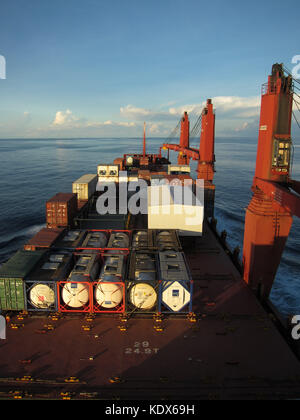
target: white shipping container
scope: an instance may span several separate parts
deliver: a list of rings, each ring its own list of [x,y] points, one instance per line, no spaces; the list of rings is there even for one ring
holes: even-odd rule
[[[190,174],[191,170],[189,165],[174,165],[170,164],[172,165],[168,165],[168,173],[169,175],[176,174]]]
[[[87,200],[95,193],[97,184],[98,178],[96,174],[87,174],[76,180],[73,184],[73,193],[76,193],[78,197],[78,200]]]
[[[191,294],[187,286],[183,283],[178,282],[169,282],[164,284],[162,294],[162,301],[170,310],[174,312],[178,312],[182,310],[185,306],[189,304],[191,300]]]
[[[166,230],[167,229],[178,230],[180,235],[189,236],[202,236],[204,215],[204,205],[194,196],[194,202],[189,201],[185,202],[181,196],[182,188],[181,186],[170,188],[170,185],[156,185],[148,187],[148,229]]]

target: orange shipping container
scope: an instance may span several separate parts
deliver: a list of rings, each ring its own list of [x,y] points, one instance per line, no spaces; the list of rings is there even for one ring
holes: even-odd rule
[[[46,204],[46,219],[48,228],[67,227],[72,225],[73,220],[78,210],[77,199],[77,195],[69,193],[59,193],[52,197]]]
[[[63,233],[65,229],[63,228],[50,229],[44,228],[39,232],[32,238],[30,240],[25,246],[24,244],[24,250],[31,251],[39,250],[41,249],[50,248],[62,234]]]

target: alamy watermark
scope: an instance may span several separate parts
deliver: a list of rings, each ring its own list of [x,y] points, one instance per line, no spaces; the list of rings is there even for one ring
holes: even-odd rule
[[[0,314],[0,340],[5,340],[6,338],[6,319],[2,316]]]
[[[0,55],[0,79],[6,79],[6,60],[4,56]]]
[[[293,325],[295,325],[292,330],[292,338],[295,340],[299,340],[300,338],[300,315],[296,315],[292,318],[291,323]]]
[[[204,181],[200,179],[193,184],[192,180],[185,179],[183,183],[181,179],[174,179],[170,182],[165,179],[151,181],[150,187],[145,179],[140,179],[128,182],[127,171],[120,172],[120,181],[118,184],[112,181],[108,182],[99,180],[97,187],[97,191],[101,192],[96,204],[96,209],[99,215],[109,215],[122,214],[126,215],[129,211],[132,215],[140,214],[161,217],[170,216],[174,218],[180,216],[184,216],[184,224],[190,226],[202,223],[204,202]],[[117,187],[119,192],[117,195]]]
[[[300,79],[300,55],[295,55],[292,59],[292,64],[297,64],[293,67],[292,71],[292,75],[294,79]]]

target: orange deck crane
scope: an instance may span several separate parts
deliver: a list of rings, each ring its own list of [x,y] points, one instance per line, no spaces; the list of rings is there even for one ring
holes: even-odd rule
[[[190,126],[187,112],[185,112],[181,120],[181,128],[180,141],[179,145],[166,143],[161,147],[165,150],[171,150],[179,153],[178,160],[178,164],[189,164],[191,159],[198,162],[197,171],[197,179],[204,179],[205,217],[213,217],[214,207],[215,187],[213,181],[215,170],[214,166],[215,162],[215,156],[214,152],[215,144],[215,116],[211,99],[208,99],[206,106],[203,110],[201,116],[201,128],[200,145],[199,149],[191,148],[189,144],[189,126]]]
[[[262,300],[267,299],[270,293],[287,239],[292,225],[293,215],[300,217],[300,197],[292,191],[300,192],[300,182],[291,180],[291,168],[292,150],[291,127],[293,100],[293,83],[291,75],[285,76],[282,64],[274,64],[267,84],[263,85],[256,166],[256,170],[252,188],[253,197],[246,211],[245,224],[243,257],[244,273],[244,280],[258,295]]]

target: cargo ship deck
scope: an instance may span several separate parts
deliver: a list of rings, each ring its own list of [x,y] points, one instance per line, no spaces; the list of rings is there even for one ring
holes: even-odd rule
[[[285,76],[282,65],[275,64],[267,86],[263,87],[261,119],[256,170],[252,188],[253,197],[246,211],[242,268],[237,251],[231,252],[226,243],[226,233],[218,234],[214,217],[215,186],[213,182],[215,167],[214,143],[215,116],[210,98],[195,126],[201,129],[200,150],[189,147],[189,120],[186,111],[181,120],[180,144],[163,144],[158,154],[147,154],[145,128],[143,154],[131,154],[115,159],[113,164],[99,164],[96,174],[88,174],[73,184],[73,193],[59,193],[45,204],[47,228],[43,229],[8,262],[0,268],[0,308],[8,319],[6,340],[0,342],[0,398],[138,400],[176,400],[299,399],[300,383],[299,342],[292,340],[290,319],[284,325],[268,299],[294,215],[300,217],[299,182],[290,178],[292,97],[293,87],[291,75]],[[123,187],[133,192],[128,182],[143,183],[147,212],[136,214],[132,206],[124,212],[106,214],[97,208],[98,199],[106,209],[106,190],[113,186],[111,196],[121,206]],[[185,186],[183,203],[176,199],[175,186]],[[197,161],[197,181],[191,178],[190,159]],[[169,151],[178,152],[178,165],[172,165]],[[164,198],[170,196],[169,213],[165,213]],[[203,194],[200,201],[196,195],[199,179]],[[194,193],[194,203],[186,199],[186,191]],[[152,201],[152,191],[159,191],[159,201]],[[190,222],[191,209],[198,216]],[[162,150],[167,150],[168,158],[162,156]]]
[[[6,341],[0,343],[0,398],[15,397],[29,398],[128,399],[261,399],[298,398],[300,390],[300,363],[278,331],[272,319],[241,278],[240,274],[210,226],[206,222],[203,237],[183,241],[184,250],[194,281],[193,311],[197,314],[197,322],[192,322],[185,316],[174,319],[170,315],[157,324],[150,316],[139,315],[128,319],[125,329],[118,315],[103,315],[87,321],[86,316],[65,314],[55,321],[38,314],[32,314],[22,320],[12,317],[11,324],[19,324],[19,329],[8,328]],[[45,328],[45,324],[54,326],[52,331]]]

